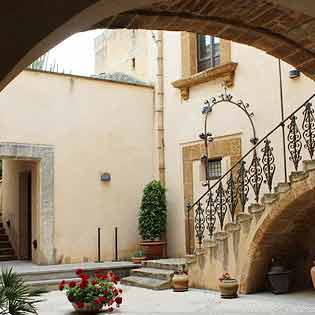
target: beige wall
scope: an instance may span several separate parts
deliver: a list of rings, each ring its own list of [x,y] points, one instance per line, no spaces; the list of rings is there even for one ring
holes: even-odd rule
[[[113,244],[114,226],[118,226],[118,242],[119,254],[121,258],[131,255],[138,243],[137,214],[144,185],[153,179],[153,88],[116,83],[78,77],[25,71],[12,82],[0,96],[0,141],[55,145],[55,239],[57,260],[68,262],[82,261],[85,256],[91,261],[96,259],[97,251],[97,227],[102,228],[102,259],[113,259]],[[112,178],[109,183],[100,182],[100,175],[104,172],[109,172]]]
[[[95,74],[106,72],[110,73],[115,72],[123,72],[132,75],[141,80],[153,82],[155,78],[156,67],[155,64],[156,52],[154,32],[143,30],[106,30],[95,39]],[[135,61],[135,68],[133,68],[132,61],[133,57]]]
[[[182,78],[181,51],[181,34],[174,32],[164,32],[165,107],[165,141],[167,194],[169,211],[168,228],[168,242],[169,246],[168,253],[172,256],[184,256],[185,250],[184,208],[183,165],[182,150],[185,146],[198,143],[198,136],[203,130],[203,116],[201,112],[204,100],[212,96],[218,96],[223,90],[221,85],[222,81],[218,80],[204,83],[191,87],[188,101],[182,100],[179,89],[175,88],[170,84],[174,81]],[[241,44],[231,43],[231,61],[238,63],[235,76],[234,86],[228,90],[237,100],[242,99],[250,104],[250,108],[254,113],[254,121],[259,139],[280,122],[280,99],[278,69],[278,60],[256,49]],[[245,115],[238,109],[228,104],[221,104],[215,108],[209,116],[209,131],[216,137],[224,138],[235,134],[240,134],[242,146],[242,155],[251,147],[249,140],[252,136],[249,122]],[[291,67],[283,63],[282,68],[283,72],[285,113],[287,114],[300,105],[314,92],[314,82],[303,75],[299,78],[294,80],[288,78],[288,72]],[[282,156],[280,141],[282,135],[278,133],[272,138],[275,155]],[[283,180],[282,164],[280,161],[277,165],[274,184]],[[301,116],[298,121],[301,123]]]

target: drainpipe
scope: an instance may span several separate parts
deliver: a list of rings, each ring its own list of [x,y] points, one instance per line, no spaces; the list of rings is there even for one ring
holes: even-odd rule
[[[157,172],[156,177],[159,179],[163,186],[165,186],[165,156],[164,133],[164,87],[163,56],[163,32],[158,30],[155,37],[155,41],[157,50],[157,66],[155,88],[154,116],[154,137],[156,149],[156,158]]]

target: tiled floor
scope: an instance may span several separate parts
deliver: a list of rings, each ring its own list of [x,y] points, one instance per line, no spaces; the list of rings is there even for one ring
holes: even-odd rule
[[[116,310],[113,314],[207,314],[211,315],[248,314],[277,314],[275,315],[315,314],[315,291],[308,291],[283,295],[274,295],[270,293],[264,293],[242,296],[237,299],[229,300],[220,299],[218,292],[192,289],[188,292],[176,293],[171,290],[161,291],[154,291],[133,287],[123,287],[124,293],[123,297],[124,301],[120,309]],[[55,291],[50,293],[45,296],[47,300],[39,305],[39,315],[57,315],[76,314],[62,292]]]

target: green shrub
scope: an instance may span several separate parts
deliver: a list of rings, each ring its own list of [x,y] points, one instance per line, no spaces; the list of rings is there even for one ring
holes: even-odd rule
[[[2,269],[0,276],[0,314],[22,315],[29,314],[38,314],[36,308],[36,303],[43,301],[38,299],[39,295],[45,291],[38,289],[34,289],[25,284],[22,278],[11,269]]]
[[[165,189],[159,181],[154,180],[145,186],[140,210],[139,213],[139,232],[143,240],[154,240],[161,237],[162,232],[164,232],[166,227],[167,213],[166,198],[165,193]]]

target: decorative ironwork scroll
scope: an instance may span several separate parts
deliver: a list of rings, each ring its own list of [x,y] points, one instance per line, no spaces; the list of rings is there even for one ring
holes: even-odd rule
[[[296,172],[298,169],[298,165],[302,158],[301,154],[302,144],[301,139],[302,137],[297,125],[297,117],[293,114],[290,118],[291,121],[288,127],[289,128],[288,141],[288,147],[290,154],[289,160],[293,162]]]
[[[229,179],[227,183],[226,197],[228,206],[229,206],[229,210],[231,215],[232,221],[233,223],[235,220],[235,213],[238,202],[236,185],[233,177],[232,173],[232,171]]]
[[[212,194],[211,190],[208,195],[208,199],[206,200],[207,204],[206,209],[206,224],[208,232],[210,239],[213,237],[214,229],[215,231],[216,217],[216,212],[214,207],[214,203],[212,195]]]
[[[314,110],[311,103],[307,103],[303,112],[304,116],[302,128],[303,128],[303,137],[306,143],[304,147],[307,149],[310,155],[310,156],[312,160],[315,152],[315,125]]]
[[[241,211],[244,212],[245,208],[245,206],[248,200],[249,186],[248,172],[245,167],[246,162],[245,161],[241,161],[240,163],[239,176],[238,174],[237,185],[238,185],[237,189],[241,207]]]
[[[270,192],[272,191],[272,184],[274,175],[276,168],[275,163],[275,159],[273,153],[273,149],[270,145],[271,143],[269,139],[268,138],[264,140],[264,148],[262,149],[263,155],[262,161],[263,165],[263,170],[268,187]]]
[[[195,225],[196,237],[198,241],[200,247],[204,238],[205,222],[205,217],[204,210],[202,207],[202,206],[201,202],[198,202],[197,208],[195,212]]]
[[[227,202],[224,189],[223,190],[223,185],[221,181],[218,188],[216,191],[216,196],[214,204],[215,210],[218,216],[220,224],[221,230],[223,229],[224,221],[227,210]]]
[[[253,158],[251,164],[249,168],[249,181],[254,191],[255,195],[255,199],[258,204],[259,201],[259,194],[262,182],[263,182],[262,169],[261,165],[260,164],[260,158],[258,158],[256,149],[255,149],[253,154]]]

